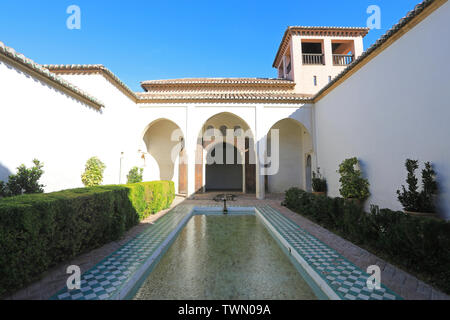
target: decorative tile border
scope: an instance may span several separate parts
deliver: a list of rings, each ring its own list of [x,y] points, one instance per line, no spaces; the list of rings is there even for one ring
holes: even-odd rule
[[[147,229],[89,270],[81,275],[81,290],[69,290],[65,287],[53,296],[50,300],[110,300],[123,299],[127,293],[139,279],[139,275],[144,273],[147,268],[156,260],[164,248],[169,244],[170,236],[174,237],[174,231],[182,228],[190,216],[193,206],[177,206]]]
[[[296,259],[329,297],[334,299],[351,300],[401,300],[402,298],[391,290],[382,285],[380,290],[368,290],[366,283],[369,275],[353,264],[333,249],[328,246],[274,209],[269,206],[255,208],[257,211],[269,225],[268,227],[272,226],[281,237],[281,241],[288,245],[295,257],[298,253]]]
[[[125,299],[149,268],[158,261],[190,219],[195,214],[204,214],[211,209],[220,214],[220,206],[208,206],[196,207],[192,205],[179,205],[119,249],[86,272],[82,274],[80,290],[69,290],[65,287],[53,296],[51,300],[104,300]],[[268,228],[288,250],[327,296],[332,299],[355,300],[397,300],[402,298],[384,286],[379,290],[369,291],[366,286],[366,281],[369,275],[351,263],[334,250],[285,217],[270,206],[255,207],[229,207],[230,214],[239,214],[243,211],[253,210],[263,221]]]

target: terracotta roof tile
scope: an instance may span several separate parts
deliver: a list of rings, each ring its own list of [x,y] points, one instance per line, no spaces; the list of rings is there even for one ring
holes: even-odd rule
[[[249,84],[284,84],[291,85],[295,84],[292,81],[284,79],[264,78],[185,78],[183,79],[178,79],[156,80],[150,80],[141,82],[141,84],[150,84],[148,85],[157,84],[191,84],[242,84],[240,83]]]
[[[111,71],[103,65],[99,64],[83,65],[71,64],[66,65],[43,65],[43,67],[57,74],[86,73],[96,73],[100,72],[104,74],[108,78],[120,89],[128,96],[134,101],[136,101],[136,94],[123,82]]]
[[[219,101],[241,101],[250,102],[263,101],[275,103],[308,103],[312,101],[311,96],[292,93],[244,93],[228,92],[226,93],[212,93],[170,94],[140,93],[137,94],[141,102],[177,101],[196,101],[200,102]]]

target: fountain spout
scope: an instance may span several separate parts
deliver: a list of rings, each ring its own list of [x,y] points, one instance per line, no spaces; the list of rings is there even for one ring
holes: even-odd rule
[[[224,203],[223,214],[228,214],[227,202],[227,198],[225,196],[223,199]]]

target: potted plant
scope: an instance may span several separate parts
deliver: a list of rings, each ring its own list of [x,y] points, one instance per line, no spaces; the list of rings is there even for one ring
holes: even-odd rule
[[[355,157],[345,160],[340,164],[338,172],[341,176],[340,181],[341,185],[340,192],[343,198],[357,203],[362,205],[363,201],[370,196],[369,188],[369,184],[368,180],[362,177],[362,173],[359,169],[355,169],[355,166],[359,165],[358,159]]]
[[[426,162],[423,170],[422,171],[422,190],[418,191],[418,179],[416,178],[415,171],[419,168],[418,160],[407,159],[405,165],[408,173],[406,181],[408,186],[407,190],[403,184],[401,190],[397,190],[398,200],[404,206],[405,213],[416,216],[421,216],[436,217],[435,197],[438,190],[437,183],[435,179],[435,172],[430,162]]]
[[[326,180],[322,175],[320,172],[320,168],[318,168],[317,173],[313,171],[312,186],[313,191],[312,193],[316,195],[325,195],[327,191],[327,184]]]

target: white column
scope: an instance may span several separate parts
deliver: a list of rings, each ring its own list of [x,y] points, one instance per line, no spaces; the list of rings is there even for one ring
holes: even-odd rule
[[[325,38],[324,41],[324,50],[325,64],[329,67],[331,67],[333,65],[332,48],[332,44],[331,39],[327,38]],[[322,81],[324,81],[323,78]]]
[[[265,198],[265,176],[264,159],[260,159],[260,154],[264,154],[264,153],[266,149],[266,142],[265,137],[261,139],[263,140],[258,141],[256,147],[256,149],[258,153],[256,159],[257,160],[256,167],[256,198],[260,200],[266,199]]]
[[[246,191],[246,157],[245,159],[246,155],[245,150],[242,152],[241,153],[242,165],[242,170],[243,176],[242,180],[243,182],[242,191],[245,195]]]
[[[262,200],[265,198],[265,170],[264,165],[265,161],[259,157],[264,157],[265,152],[266,148],[266,138],[267,132],[265,132],[264,123],[264,110],[263,106],[259,105],[255,109],[256,115],[255,113],[256,127],[255,138],[256,162],[256,198]]]
[[[186,136],[185,140],[186,154],[188,160],[187,177],[188,175],[187,188],[187,195],[190,196],[195,193],[195,175],[196,165],[195,167],[196,159],[197,137],[198,133],[193,132],[195,131],[193,124],[196,121],[192,121],[195,116],[195,107],[189,104],[186,108]]]

